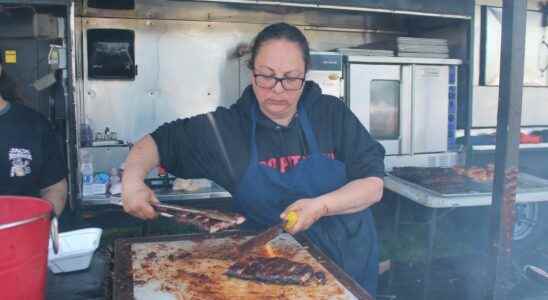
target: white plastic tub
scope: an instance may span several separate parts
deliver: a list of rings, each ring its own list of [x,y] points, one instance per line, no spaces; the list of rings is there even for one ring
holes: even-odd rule
[[[59,253],[54,254],[51,242],[49,246],[48,265],[49,269],[54,273],[60,273],[81,270],[88,268],[94,253],[99,245],[102,229],[98,228],[89,228],[61,233],[59,235],[60,248]]]

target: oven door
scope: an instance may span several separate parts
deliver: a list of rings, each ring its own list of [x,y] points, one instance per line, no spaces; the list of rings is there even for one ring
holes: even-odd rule
[[[402,73],[408,70],[400,65],[388,65],[370,64],[350,63],[347,67],[349,97],[348,101],[350,108],[362,123],[379,142],[385,147],[387,155],[396,155],[409,154],[411,150],[411,90],[410,83],[402,81]]]
[[[449,100],[448,99],[449,89],[448,85],[449,79],[448,75],[449,71],[449,66],[421,65],[413,65],[412,78],[413,85],[412,94],[413,101],[412,112],[412,147],[413,153],[428,153],[447,152],[448,128],[448,114]]]

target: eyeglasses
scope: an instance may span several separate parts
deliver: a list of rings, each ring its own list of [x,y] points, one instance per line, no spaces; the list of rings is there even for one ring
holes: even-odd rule
[[[275,87],[278,82],[280,82],[283,88],[288,91],[294,91],[299,90],[302,88],[305,78],[293,77],[284,77],[280,78],[273,76],[262,75],[253,73],[255,81],[258,86],[262,88],[271,89]]]

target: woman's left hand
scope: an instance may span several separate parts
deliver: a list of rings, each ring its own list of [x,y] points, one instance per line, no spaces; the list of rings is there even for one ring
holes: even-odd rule
[[[324,202],[319,199],[315,198],[305,198],[298,200],[289,206],[288,206],[280,216],[282,219],[286,220],[287,214],[291,211],[297,212],[298,218],[297,223],[293,227],[288,229],[288,233],[294,234],[306,230],[319,219],[324,216],[328,213],[328,209]]]

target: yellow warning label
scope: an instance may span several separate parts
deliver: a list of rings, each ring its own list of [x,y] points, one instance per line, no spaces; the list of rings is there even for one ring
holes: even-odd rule
[[[13,64],[17,63],[17,54],[16,50],[6,50],[5,53],[5,57],[4,62],[7,64]]]

